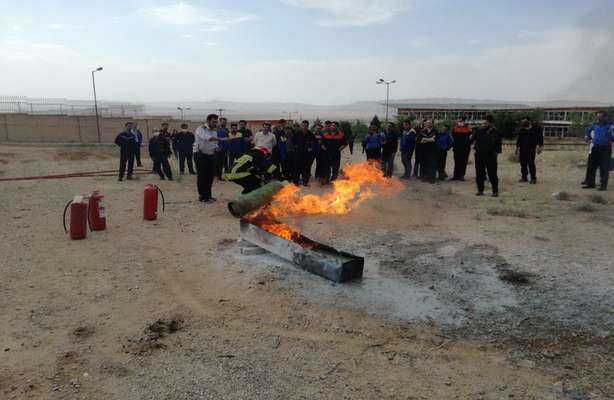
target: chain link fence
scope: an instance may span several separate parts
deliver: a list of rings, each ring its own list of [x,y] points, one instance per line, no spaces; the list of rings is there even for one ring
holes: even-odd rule
[[[17,113],[41,115],[63,115],[82,116],[95,115],[95,107],[93,101],[70,100],[59,98],[32,98],[21,96],[0,96],[0,113]],[[98,101],[98,112],[100,116],[107,117],[140,117],[144,116],[144,105],[128,103],[117,103]]]

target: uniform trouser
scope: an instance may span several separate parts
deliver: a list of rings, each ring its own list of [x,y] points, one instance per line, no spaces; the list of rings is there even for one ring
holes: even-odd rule
[[[417,146],[415,150],[415,161],[413,169],[413,176],[416,177],[422,177],[422,173],[421,166],[423,162],[423,151],[421,150],[419,146]]]
[[[354,142],[352,141],[350,142],[349,142],[348,146],[350,153],[350,155],[353,155]]]
[[[607,188],[609,177],[610,160],[612,153],[612,145],[603,145],[599,146],[593,146],[589,160],[589,163],[587,173],[587,185],[595,185],[596,173],[598,168],[600,172],[600,184],[602,188]]]
[[[227,172],[229,171],[228,166],[228,161],[227,150],[221,150],[215,153],[215,175],[219,178],[217,179],[222,179],[223,173],[223,172]]]
[[[454,147],[454,178],[461,179],[465,177],[468,162],[470,154],[470,146],[468,142],[462,145],[458,145]]]
[[[381,162],[381,148],[372,148],[370,149],[365,149],[367,161],[376,161]]]
[[[212,185],[216,170],[216,156],[200,153],[195,153],[194,158],[196,166],[197,176],[197,188],[200,199],[207,200],[212,197]]]
[[[521,168],[521,172],[522,178],[526,180],[530,172],[531,179],[536,179],[536,166],[535,162],[536,156],[536,149],[526,149],[520,148],[519,153],[519,157]]]
[[[138,144],[135,146],[135,150],[134,154],[137,166],[141,167],[142,166],[141,157],[141,146],[142,145]]]
[[[476,153],[475,156],[476,181],[478,192],[482,193],[484,190],[484,184],[487,173],[492,187],[492,193],[498,193],[498,182],[497,167],[498,169],[497,160],[497,153],[483,154]]]
[[[119,177],[123,178],[126,171],[127,166],[127,176],[130,177],[133,175],[134,159],[134,149],[121,149],[120,154]]]
[[[323,178],[325,174],[325,168],[324,168],[326,163],[325,159],[325,155],[321,149],[320,151],[316,152],[315,159],[316,164],[315,171],[315,177],[318,178]]]
[[[412,149],[408,150],[402,150],[401,153],[401,158],[404,168],[404,172],[403,177],[406,178],[410,178],[412,173],[412,158],[414,151],[413,147]]]
[[[185,169],[185,165],[187,162],[188,169],[191,174],[195,173],[194,172],[193,161],[193,152],[191,151],[180,151],[179,154],[179,167],[180,173],[184,173]]]
[[[382,170],[384,174],[385,177],[392,177],[394,170],[394,160],[396,155],[396,151],[391,153],[387,152],[382,154]]]
[[[247,177],[231,180],[235,183],[243,187],[242,194],[246,194],[261,187],[262,186],[261,181],[259,178],[253,175],[245,176]]]
[[[306,153],[295,151],[292,158],[293,164],[293,169],[292,182],[296,185],[303,183],[304,185],[308,185],[311,174],[311,164],[314,158],[308,153]]]
[[[159,156],[161,157],[156,157],[154,160],[154,170],[162,179],[166,175],[167,178],[172,179],[172,173],[169,162],[167,156]]]
[[[285,158],[283,159],[281,163],[283,176],[286,180],[291,181],[293,181],[294,177],[296,170],[295,172],[294,157],[294,152],[290,152],[285,154]]]
[[[326,155],[325,177],[327,182],[333,181],[337,179],[340,169],[341,155],[340,151],[328,151]]]
[[[420,178],[424,181],[433,183],[436,181],[437,159],[437,152],[433,151],[424,152],[424,149],[421,154],[420,167],[419,165]]]
[[[442,180],[446,178],[448,176],[445,170],[446,168],[448,150],[438,150],[437,153],[437,174],[439,179]]]

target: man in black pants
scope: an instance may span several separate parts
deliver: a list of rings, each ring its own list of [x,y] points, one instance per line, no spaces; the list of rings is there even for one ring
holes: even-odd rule
[[[117,135],[114,143],[120,147],[120,156],[119,175],[118,180],[122,181],[127,168],[127,179],[132,180],[136,143],[136,139],[132,132],[133,125],[130,121],[125,124],[125,130]]]
[[[309,129],[309,122],[305,120],[301,124],[301,129],[294,132],[293,137],[294,156],[293,160],[294,164],[292,181],[297,186],[302,183],[305,186],[309,186],[309,182],[311,175],[311,166],[313,162],[313,158],[312,154],[316,140],[314,134]]]
[[[384,135],[384,143],[382,149],[382,169],[384,176],[389,178],[392,177],[394,170],[394,162],[397,150],[398,152],[399,137],[395,126],[393,122],[388,122]]]
[[[173,180],[172,173],[168,159],[172,155],[170,138],[154,128],[153,136],[149,141],[149,152],[154,162],[154,171],[159,175],[161,180],[165,180],[165,174],[168,180]]]
[[[136,142],[135,151],[135,159],[138,167],[142,167],[141,156],[140,157],[142,142],[143,144],[143,137],[142,133],[138,128],[137,122],[133,122],[133,125],[131,131],[135,137]]]
[[[484,182],[487,174],[492,187],[492,196],[497,198],[499,191],[497,169],[497,157],[502,151],[502,142],[501,137],[494,125],[494,120],[492,115],[487,115],[481,127],[474,131],[469,142],[474,143],[475,153],[475,160],[477,191],[476,195],[482,196],[484,191]]]
[[[177,133],[175,137],[176,143],[176,147],[178,152],[179,160],[179,166],[180,174],[183,175],[185,171],[185,165],[187,162],[188,169],[190,174],[193,175],[195,174],[193,166],[193,154],[194,134],[188,130],[188,125],[184,123],[181,126],[181,130]]]
[[[419,172],[421,180],[433,184],[436,182],[437,154],[438,154],[437,150],[436,139],[438,134],[437,130],[433,128],[433,121],[429,119],[424,124],[424,128],[417,134],[416,145],[416,149],[420,154],[420,161]]]
[[[324,184],[328,184],[337,179],[339,174],[341,157],[341,153],[347,144],[344,133],[338,129],[338,122],[332,122],[330,129],[323,134],[322,143],[322,148],[324,152],[326,165],[324,171]]]
[[[612,155],[612,143],[614,140],[614,124],[609,121],[609,114],[605,111],[600,111],[597,116],[598,122],[589,127],[586,132],[586,140],[591,143],[591,148],[587,170],[586,181],[583,187],[585,189],[595,188],[596,170],[600,169],[600,185],[599,190],[603,191],[607,190],[609,175],[610,160]]]
[[[536,167],[535,163],[536,155],[542,152],[544,141],[542,129],[541,127],[533,125],[528,119],[523,119],[521,122],[521,128],[518,133],[516,149],[516,154],[519,158],[521,167],[521,177],[520,182],[527,182],[529,173],[531,176],[530,184],[536,184]]]
[[[460,117],[452,131],[454,160],[454,173],[451,180],[464,181],[470,153],[470,137],[472,133],[472,129],[465,122],[465,117]]]
[[[197,187],[199,195],[199,202],[212,203],[216,201],[212,196],[212,185],[216,170],[216,157],[215,155],[218,143],[228,138],[218,138],[216,129],[218,122],[218,116],[215,114],[209,114],[206,119],[206,124],[197,128],[195,132],[195,141],[193,147],[197,173]]]

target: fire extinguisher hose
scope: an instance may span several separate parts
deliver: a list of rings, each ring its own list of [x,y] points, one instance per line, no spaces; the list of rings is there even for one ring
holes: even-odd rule
[[[165,198],[161,189],[156,185],[154,185],[160,194],[162,199],[162,210],[164,213],[165,209]]]
[[[66,205],[64,209],[63,216],[63,226],[65,230],[66,233],[68,233],[68,230],[66,224],[66,217],[67,211],[72,202],[72,200],[70,200]]]

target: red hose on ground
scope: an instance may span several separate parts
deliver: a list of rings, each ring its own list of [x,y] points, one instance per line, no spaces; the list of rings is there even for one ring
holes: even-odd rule
[[[103,177],[110,176],[115,176],[118,174],[118,170],[107,170],[103,171],[98,171],[82,172],[61,174],[49,175],[38,176],[22,177],[18,177],[0,178],[0,182],[15,181],[33,180],[54,179],[78,178],[81,177],[94,177],[99,176]],[[151,172],[147,170],[134,170],[133,175],[145,175]]]

